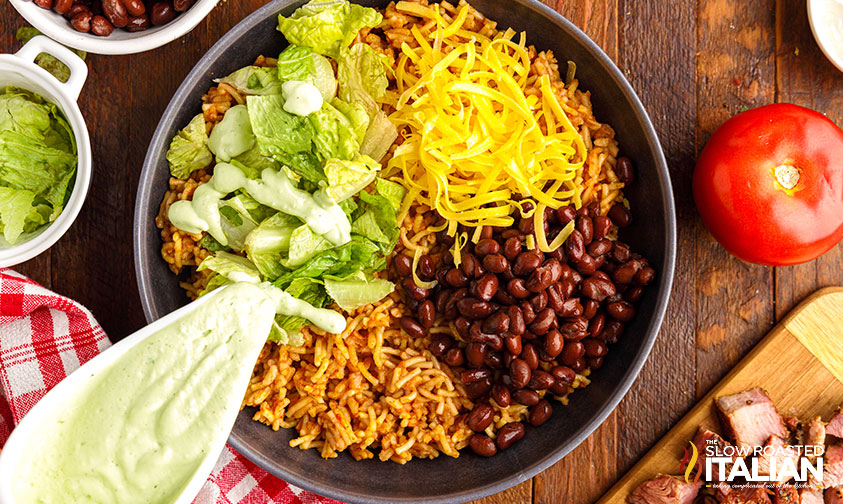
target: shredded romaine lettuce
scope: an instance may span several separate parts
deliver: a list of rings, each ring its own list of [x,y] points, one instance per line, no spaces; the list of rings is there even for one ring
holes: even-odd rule
[[[166,157],[170,165],[170,172],[173,177],[181,179],[187,179],[193,171],[208,167],[213,161],[213,156],[208,147],[208,138],[204,116],[201,112],[193,118],[188,125],[174,136],[167,152]]]
[[[236,89],[241,93],[249,95],[268,95],[281,93],[281,82],[278,78],[276,69],[270,67],[248,66],[234,72],[226,77],[216,80],[216,82],[230,85]]]
[[[382,22],[382,16],[377,10],[350,3],[346,0],[312,0],[294,12],[289,18],[279,15],[279,29],[290,43],[310,47],[316,52],[336,59],[342,49],[349,47],[362,27],[377,27]]]
[[[354,308],[379,301],[391,293],[394,289],[394,283],[369,275],[359,273],[342,280],[327,278],[323,281],[328,294],[342,310],[350,311]]]

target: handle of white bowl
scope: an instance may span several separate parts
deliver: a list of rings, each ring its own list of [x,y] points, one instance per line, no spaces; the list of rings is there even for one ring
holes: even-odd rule
[[[71,99],[75,101],[78,97],[86,80],[88,72],[87,64],[78,56],[73,52],[60,44],[45,36],[36,36],[24,45],[15,55],[29,62],[33,62],[36,57],[41,53],[46,53],[55,57],[67,66],[70,70],[70,75],[68,80],[64,83],[59,84],[66,90]]]

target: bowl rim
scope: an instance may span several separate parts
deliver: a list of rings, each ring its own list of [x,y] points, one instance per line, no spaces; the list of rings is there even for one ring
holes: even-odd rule
[[[608,396],[603,406],[579,429],[571,434],[570,440],[543,457],[509,476],[484,486],[426,498],[375,497],[365,494],[336,491],[326,482],[290,473],[261,456],[234,430],[228,442],[239,452],[270,473],[292,484],[325,496],[344,501],[368,503],[429,502],[433,503],[462,502],[487,496],[502,491],[533,477],[557,462],[579,445],[595,431],[617,407],[638,376],[654,344],[666,312],[673,283],[677,244],[676,215],[671,181],[667,164],[658,136],[642,103],[620,70],[606,53],[579,28],[559,13],[537,0],[506,0],[534,10],[579,41],[592,56],[602,64],[635,111],[637,121],[641,123],[648,147],[655,158],[662,203],[665,213],[664,259],[660,269],[659,286],[653,315],[645,330],[641,345],[612,394]],[[152,164],[154,146],[170,141],[163,119],[176,114],[192,84],[205,77],[206,71],[199,62],[218,58],[231,42],[249,32],[256,20],[265,18],[301,0],[273,0],[243,19],[214,44],[197,63],[174,94],[163,115],[150,142],[139,181],[134,220],[135,228],[133,240],[137,284],[145,317],[148,322],[162,316],[153,307],[153,291],[151,283],[144,273],[149,267],[149,255],[143,254],[141,248],[145,243],[141,229],[152,221],[144,214],[153,196],[142,191],[151,184],[155,168]]]
[[[818,24],[815,20],[815,6],[819,3],[818,0],[807,0],[806,5],[809,23],[814,38],[821,51],[826,57],[839,71],[843,72],[843,47],[839,52],[834,52],[831,48],[831,43],[829,42],[827,33],[820,31],[817,26]]]
[[[45,35],[67,46],[93,54],[108,55],[124,55],[140,53],[158,48],[179,38],[193,30],[213,9],[220,0],[197,0],[193,6],[169,23],[140,32],[122,32],[120,38],[102,37],[76,31],[65,18],[54,11],[42,8],[30,0],[9,0],[18,13],[26,19],[26,21]]]
[[[6,247],[0,246],[0,267],[11,267],[31,259],[46,251],[64,236],[76,219],[85,202],[92,178],[92,153],[88,128],[73,93],[77,91],[60,82],[46,70],[13,54],[0,54],[0,64],[7,64],[13,67],[27,79],[48,90],[52,96],[45,97],[48,101],[58,106],[70,125],[77,145],[77,162],[75,180],[67,203],[56,220],[42,227],[21,243]],[[54,51],[49,40],[46,44],[47,49]],[[46,39],[46,37],[35,37],[30,43],[39,39]]]

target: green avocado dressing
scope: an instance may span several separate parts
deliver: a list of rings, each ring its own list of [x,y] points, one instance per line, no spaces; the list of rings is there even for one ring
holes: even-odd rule
[[[57,408],[54,416],[45,421],[17,466],[12,491],[18,503],[107,503],[142,504],[169,503],[176,499],[198,469],[214,439],[232,427],[255,362],[264,343],[279,304],[264,287],[247,284],[234,284],[210,294],[203,305],[138,343],[114,362],[94,374]]]
[[[322,235],[334,245],[341,245],[350,241],[351,226],[342,208],[327,195],[323,188],[313,194],[297,189],[283,171],[264,169],[259,180],[250,179],[237,167],[227,163],[218,163],[214,169],[214,174],[209,181],[196,189],[192,201],[182,200],[171,204],[168,213],[169,219],[174,226],[190,233],[206,231],[222,245],[228,245],[228,240],[222,230],[219,203],[224,196],[239,189],[244,189],[258,202],[285,213],[302,219],[316,233]]]
[[[256,138],[253,132],[247,108],[245,105],[238,105],[229,109],[225,114],[222,121],[213,128],[208,141],[208,147],[218,159],[226,162],[239,155],[244,153],[253,148],[256,142]]]

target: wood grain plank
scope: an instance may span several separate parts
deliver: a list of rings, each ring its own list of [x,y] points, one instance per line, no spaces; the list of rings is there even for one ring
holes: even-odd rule
[[[673,184],[677,213],[678,251],[671,299],[661,331],[652,352],[636,382],[616,411],[617,423],[617,470],[621,472],[632,465],[694,402],[694,294],[696,263],[694,252],[694,208],[691,202],[689,181],[694,161],[694,131],[697,111],[695,105],[695,82],[697,70],[695,66],[697,11],[693,2],[664,2],[656,0],[625,0],[619,3],[620,34],[619,39],[620,65],[641,99],[653,122],[665,152]]]
[[[839,125],[843,125],[843,74],[826,59],[813,38],[808,20],[805,0],[777,0],[776,32],[777,36],[777,80],[778,92],[777,101],[801,105],[826,114]],[[819,288],[841,283],[841,265],[843,261],[843,245],[839,245],[813,262],[802,265],[776,268],[776,317],[779,318],[809,293]]]
[[[827,419],[843,400],[843,383],[824,365],[824,361],[801,343],[807,337],[824,340],[820,348],[839,348],[843,343],[843,328],[835,321],[843,317],[843,289],[837,288],[818,292],[801,304],[784,320],[778,325],[719,383],[628,473],[600,500],[600,504],[623,504],[631,491],[642,482],[660,473],[679,474],[683,449],[700,425],[719,430],[713,399],[720,396],[737,393],[755,387],[764,387],[781,412],[797,412],[801,418],[808,418],[819,415]],[[810,388],[793,386],[794,383],[812,384]]]
[[[699,5],[697,68],[697,148],[699,152],[715,129],[727,119],[742,109],[772,102],[775,95],[775,34],[774,30],[775,0],[748,0],[739,4],[725,0],[700,0]],[[773,325],[773,268],[745,263],[729,255],[711,236],[697,218],[696,225],[696,249],[698,290],[696,304],[697,355],[696,362],[696,395],[700,396],[722,377]]]
[[[530,504],[533,500],[533,479],[523,482],[509,489],[473,502],[475,504]]]

